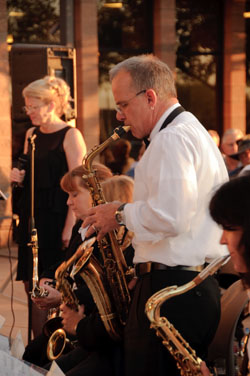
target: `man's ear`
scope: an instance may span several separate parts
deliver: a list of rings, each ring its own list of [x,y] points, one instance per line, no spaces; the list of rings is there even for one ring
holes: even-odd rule
[[[151,108],[155,108],[153,107],[155,106],[157,101],[157,97],[156,93],[153,89],[149,89],[146,91],[146,95],[148,103]]]

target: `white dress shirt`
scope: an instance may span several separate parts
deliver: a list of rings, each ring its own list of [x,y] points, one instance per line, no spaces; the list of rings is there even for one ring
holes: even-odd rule
[[[176,104],[167,110],[155,126],[150,135],[150,144],[135,169],[134,202],[126,205],[124,209],[126,227],[134,233],[133,245],[135,250],[134,263],[153,261],[162,263],[170,266],[179,265],[195,266],[228,253],[226,247],[219,244],[222,231],[210,217],[208,207],[212,193],[223,183],[228,180],[228,174],[220,151],[207,131],[191,113],[186,111],[177,116],[167,127],[159,132],[164,119],[180,104]]]

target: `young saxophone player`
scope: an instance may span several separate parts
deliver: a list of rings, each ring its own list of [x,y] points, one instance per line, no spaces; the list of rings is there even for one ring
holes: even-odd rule
[[[221,244],[226,244],[231,257],[234,268],[240,275],[244,286],[247,290],[249,296],[250,286],[250,214],[250,200],[249,196],[250,186],[250,175],[249,173],[244,176],[237,177],[222,185],[214,194],[210,202],[209,208],[211,216],[215,222],[223,228],[223,232],[220,241]],[[202,366],[202,375],[209,376],[209,372],[204,363]],[[250,354],[250,344],[248,340],[247,351],[249,360]],[[247,370],[241,370],[241,374],[244,375],[249,374],[249,369]]]
[[[110,375],[114,374],[114,366],[111,354],[118,355],[119,351],[113,344],[106,332],[95,308],[86,285],[78,277],[77,281],[78,289],[76,293],[79,297],[80,302],[84,304],[84,309],[82,305],[77,312],[68,309],[66,305],[61,306],[64,328],[69,333],[73,335],[77,335],[79,342],[83,345],[56,360],[58,364],[66,374],[74,375],[83,374],[92,376],[99,373],[101,368],[102,375],[106,374]],[[92,203],[91,197],[82,176],[85,172],[82,165],[64,176],[61,182],[62,188],[69,194],[68,203],[80,221],[73,231],[72,238],[79,237],[78,230],[84,218],[84,214],[87,209]],[[107,200],[120,199],[132,200],[133,180],[126,176],[115,176],[101,183],[104,195]],[[48,308],[60,304],[61,296],[59,292],[44,283],[49,279],[44,277],[39,283],[49,291],[49,295],[44,299],[35,299],[37,305],[42,309]],[[127,261],[131,264],[133,256],[133,249],[126,250]],[[71,257],[77,247],[71,246],[67,253],[67,258]],[[126,233],[125,241],[130,242],[131,233]],[[28,350],[26,348],[25,359],[32,363],[32,355],[27,359],[27,354]],[[47,277],[53,278],[54,269],[47,273]],[[79,324],[77,328],[77,334],[75,330],[76,324]],[[97,163],[94,169],[100,168]],[[97,248],[96,255],[98,257],[99,250]],[[92,310],[96,313],[89,315]],[[98,178],[100,179],[100,172]],[[43,361],[45,363],[46,357]]]

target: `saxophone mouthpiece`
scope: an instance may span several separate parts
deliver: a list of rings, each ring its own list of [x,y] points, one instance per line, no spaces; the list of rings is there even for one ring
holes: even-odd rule
[[[126,133],[130,130],[131,126],[123,126],[123,128]]]
[[[120,138],[126,133],[130,130],[130,126],[120,126],[116,128],[115,128],[112,136],[110,137],[114,140],[116,140]]]

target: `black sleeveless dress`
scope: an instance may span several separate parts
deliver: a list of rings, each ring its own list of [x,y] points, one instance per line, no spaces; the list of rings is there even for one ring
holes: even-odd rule
[[[34,141],[35,145],[34,170],[34,212],[35,228],[37,228],[39,253],[38,258],[39,262],[38,265],[39,275],[51,265],[63,259],[62,243],[61,238],[67,213],[67,199],[68,195],[60,188],[60,181],[63,175],[68,171],[68,167],[65,153],[63,147],[63,143],[66,132],[72,127],[66,126],[65,128],[53,133],[42,133],[39,128],[35,128],[33,133],[37,136]],[[31,248],[26,244],[30,242],[30,228],[31,206],[30,173],[31,147],[29,144],[29,160],[21,194],[19,201],[19,211],[20,221],[17,232],[18,254],[17,280],[31,281],[33,272],[33,261]]]

